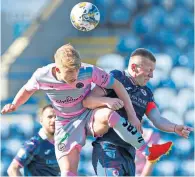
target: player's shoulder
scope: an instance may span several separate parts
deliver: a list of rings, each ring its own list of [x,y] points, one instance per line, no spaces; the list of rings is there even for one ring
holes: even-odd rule
[[[54,66],[55,68],[55,63],[51,63],[51,64],[46,65],[37,69],[34,73],[37,77],[44,77],[44,76],[49,74],[51,71]]]
[[[85,79],[91,78],[92,76],[93,71],[94,67],[93,65],[85,63],[82,63],[80,68],[79,71],[78,79],[82,80]]]
[[[82,63],[80,69],[80,73],[92,72],[90,73],[92,73],[94,67],[95,66],[90,64],[84,63]]]
[[[40,145],[42,141],[41,137],[37,134],[37,135],[34,136],[29,139],[30,140],[25,141],[24,146],[25,147],[29,147],[34,148],[32,147],[36,148]]]
[[[124,71],[119,70],[115,69],[113,70],[111,70],[110,73],[112,76],[117,77],[124,77]]]

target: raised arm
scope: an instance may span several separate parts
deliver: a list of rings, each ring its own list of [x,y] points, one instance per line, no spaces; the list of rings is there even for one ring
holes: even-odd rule
[[[9,176],[22,176],[21,172],[20,174],[20,169],[21,167],[18,162],[14,159],[13,160],[8,168],[7,172]]]
[[[194,128],[183,125],[178,125],[171,122],[167,119],[161,116],[161,115],[157,107],[153,108],[147,116],[152,122],[154,126],[162,131],[169,132],[174,132],[180,136],[185,137],[183,138],[188,138],[190,132],[194,130],[192,129]]]
[[[38,69],[37,69],[32,76],[28,81],[19,91],[16,95],[12,103],[8,104],[5,105],[1,111],[1,114],[5,114],[11,112],[12,112],[18,109],[18,107],[25,103],[32,95],[37,90],[39,90],[39,85],[37,81],[37,77],[40,75],[40,71],[42,70]]]
[[[18,109],[18,107],[25,103],[32,95],[35,91],[27,91],[23,86],[16,95],[12,103],[10,104],[6,104],[1,111],[1,114],[5,114],[11,112],[12,112]]]

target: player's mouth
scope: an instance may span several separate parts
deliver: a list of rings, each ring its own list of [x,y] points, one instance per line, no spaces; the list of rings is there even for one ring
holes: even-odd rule
[[[77,79],[73,79],[68,81],[70,83],[74,83],[76,80]]]

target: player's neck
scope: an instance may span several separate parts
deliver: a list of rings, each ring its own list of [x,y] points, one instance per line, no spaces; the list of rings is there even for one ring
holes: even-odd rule
[[[54,134],[48,133],[50,132],[45,131],[46,137],[47,135],[47,140],[49,141],[53,141],[54,139]]]
[[[46,130],[44,129],[46,128],[42,127],[39,132],[40,137],[44,140],[46,140],[52,143],[54,142],[54,134],[50,133]]]
[[[128,73],[130,78],[134,84],[135,85],[139,85],[139,82],[137,81],[135,73],[132,72],[128,70],[126,70]]]

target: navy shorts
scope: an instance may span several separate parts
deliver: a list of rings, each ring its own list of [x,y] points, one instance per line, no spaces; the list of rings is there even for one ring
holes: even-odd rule
[[[93,149],[92,162],[95,173],[99,176],[135,176],[135,165],[134,158],[132,158],[130,154],[123,148],[121,147],[117,147],[109,143],[105,142],[100,142],[102,143],[94,143],[93,145]]]

